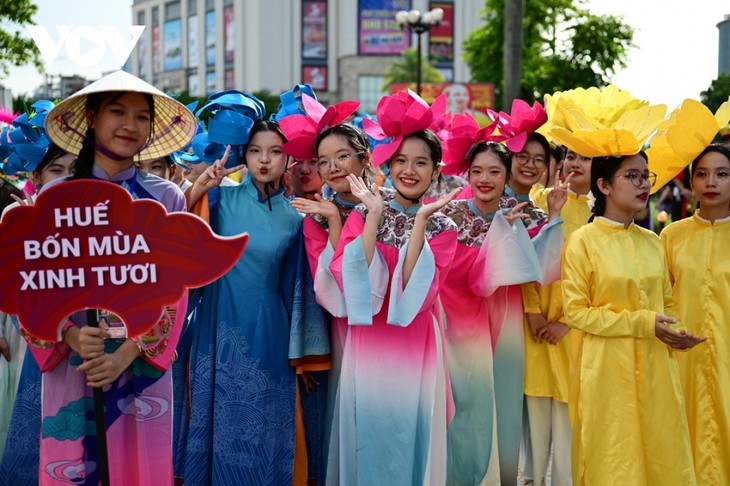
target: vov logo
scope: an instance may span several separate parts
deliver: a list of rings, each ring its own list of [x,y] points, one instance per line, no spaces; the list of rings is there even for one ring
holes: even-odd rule
[[[27,26],[26,28],[33,39],[41,54],[47,64],[52,64],[64,48],[67,59],[80,67],[92,67],[98,64],[106,57],[110,50],[120,68],[124,64],[138,41],[146,26],[138,26],[120,27],[107,25],[103,26],[94,26],[84,25],[78,26],[60,25],[49,29],[44,26]],[[49,30],[56,31],[52,34]]]

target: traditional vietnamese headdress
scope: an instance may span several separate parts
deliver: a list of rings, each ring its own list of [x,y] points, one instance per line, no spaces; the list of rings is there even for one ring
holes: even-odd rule
[[[265,118],[265,107],[262,101],[251,94],[235,90],[227,90],[210,95],[206,103],[195,114],[199,116],[206,110],[210,113],[206,132],[198,133],[193,140],[192,147],[195,156],[204,162],[211,164],[223,156],[227,146],[232,146],[226,164],[226,168],[232,168],[240,164],[243,159],[243,148],[248,142],[250,133],[255,121]]]
[[[361,102],[349,100],[325,107],[314,98],[305,93],[300,97],[306,114],[293,114],[279,119],[280,126],[288,141],[283,147],[285,152],[297,160],[306,160],[318,157],[314,149],[317,137],[326,130],[341,123],[356,111]]]
[[[526,102],[520,99],[514,99],[510,115],[503,112],[498,113],[490,109],[488,111],[490,117],[497,123],[499,132],[503,137],[504,142],[508,149],[513,153],[517,153],[522,151],[526,142],[527,137],[536,131],[549,120],[545,109],[539,102],[535,101],[532,107]]]
[[[377,123],[367,119],[363,120],[363,128],[368,135],[377,140],[383,140],[390,138],[389,142],[376,146],[373,152],[373,165],[378,166],[387,160],[395,153],[406,136],[416,132],[428,129],[433,121],[433,113],[431,107],[419,96],[409,89],[408,92],[400,91],[396,94],[384,96],[380,101],[376,109]]]
[[[496,132],[498,122],[496,121],[487,126],[482,128],[471,114],[467,113],[454,115],[452,123],[449,137],[443,144],[443,156],[445,164],[442,171],[445,175],[460,175],[465,173],[469,168],[468,154],[476,145],[490,141],[499,142],[503,141],[505,137]]]
[[[0,133],[0,171],[8,175],[14,175],[18,173],[34,171],[47,153],[50,143],[45,131],[44,124],[47,115],[54,106],[53,102],[46,100],[40,100],[31,105],[32,111],[24,113],[12,120],[12,125],[4,128]]]
[[[658,175],[657,182],[651,190],[653,194],[685,168],[711,141],[721,128],[730,121],[730,103],[726,102],[713,115],[708,108],[698,101],[687,99],[665,119],[666,105],[652,105],[632,97],[628,92],[611,85],[602,91],[597,88],[579,89],[556,93],[545,98],[550,120],[546,132],[553,139],[580,154],[589,157],[623,156],[638,154],[648,144],[649,169]]]

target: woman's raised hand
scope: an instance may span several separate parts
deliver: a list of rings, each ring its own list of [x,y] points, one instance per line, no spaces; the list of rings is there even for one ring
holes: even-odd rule
[[[373,185],[373,191],[369,189],[361,178],[353,174],[349,174],[346,176],[350,186],[351,192],[365,205],[369,212],[373,212],[382,213],[384,207],[384,203],[379,189],[377,185]]]
[[[202,172],[196,182],[206,191],[218,186],[225,177],[240,170],[244,167],[244,163],[229,169],[224,168],[230,154],[231,146],[228,145],[221,159],[217,159],[212,165]]]
[[[460,187],[453,190],[447,194],[442,196],[434,202],[422,206],[418,210],[416,214],[417,218],[419,216],[427,219],[429,217],[433,214],[441,209],[454,199],[464,188]]]
[[[317,214],[327,218],[339,217],[339,213],[336,206],[330,201],[325,200],[319,194],[315,194],[315,200],[311,200],[306,198],[297,197],[290,202],[291,206],[301,213],[308,215]]]

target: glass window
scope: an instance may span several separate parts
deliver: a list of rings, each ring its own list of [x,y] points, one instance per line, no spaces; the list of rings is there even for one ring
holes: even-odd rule
[[[378,103],[383,95],[382,87],[384,80],[384,76],[360,76],[358,79],[358,99],[361,103],[359,111],[364,111],[370,114],[374,114],[377,107]]]

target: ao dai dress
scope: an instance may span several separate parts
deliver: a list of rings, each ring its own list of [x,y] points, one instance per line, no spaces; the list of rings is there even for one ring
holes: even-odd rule
[[[299,271],[305,264],[301,233],[302,217],[291,206],[281,191],[271,195],[270,201],[262,200],[251,178],[238,185],[221,187],[217,204],[211,210],[211,227],[217,235],[230,236],[248,232],[249,242],[245,253],[225,275],[197,292],[190,319],[189,389],[183,403],[189,403],[189,418],[182,420],[176,469],[187,485],[291,485],[294,475],[297,388],[296,370],[289,360],[304,358],[291,353],[303,336],[301,325],[306,323],[311,311],[323,330],[322,315],[315,303],[307,301],[300,292],[307,286]],[[329,352],[325,333],[309,343],[323,347],[322,355]]]
[[[406,210],[395,201],[387,201],[378,228],[373,259],[368,268],[361,240],[366,212],[365,206],[357,206],[346,222],[330,268],[344,295],[348,326],[343,347],[332,434],[336,439],[336,461],[331,450],[326,484],[388,486],[444,484],[446,477],[446,424],[453,411],[445,365],[443,329],[437,304],[438,292],[451,264],[457,237],[455,223],[438,212],[428,219],[424,244],[407,286],[402,283],[402,266],[407,250],[417,205]]]
[[[176,306],[168,307],[160,320],[149,333],[135,339],[145,350],[114,382],[103,388],[110,479],[113,486],[127,484],[154,486],[172,484],[172,380],[169,368],[181,330],[181,322],[187,299],[183,298]],[[55,343],[40,341],[26,334],[30,349],[43,374],[39,484],[44,486],[74,484],[99,485],[98,449],[94,423],[93,390],[86,385],[86,375],[75,369],[84,361],[63,342]],[[120,172],[110,179],[101,168],[93,166],[92,178],[114,182],[129,191],[133,199],[154,199],[163,204],[168,212],[185,210],[185,199],[178,187],[170,182],[142,172],[133,167]],[[86,312],[79,312],[72,315],[64,327],[86,325]],[[119,341],[106,341],[106,352],[113,352],[119,345]]]
[[[686,405],[695,469],[699,485],[730,484],[730,302],[730,218],[711,222],[702,218],[700,213],[671,224],[660,235],[665,248],[680,319],[691,333],[707,337],[707,341],[688,352],[678,354],[679,370]]]
[[[562,263],[562,284],[565,314],[579,345],[569,404],[573,426],[573,483],[583,485],[696,485],[692,461],[687,422],[675,351],[655,337],[655,319],[657,313],[677,316],[676,304],[673,298],[669,274],[660,240],[654,233],[632,224],[628,227],[604,218],[596,218],[594,222],[577,229],[566,242]]]

